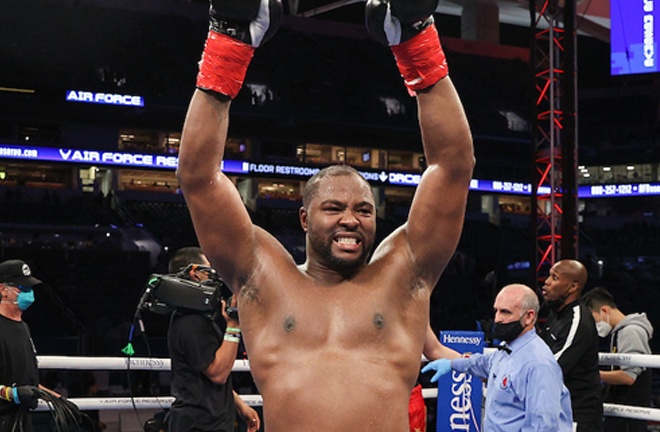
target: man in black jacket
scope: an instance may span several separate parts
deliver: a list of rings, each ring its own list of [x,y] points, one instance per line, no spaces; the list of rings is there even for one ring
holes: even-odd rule
[[[565,383],[571,394],[574,421],[577,425],[577,432],[601,432],[603,411],[598,362],[598,337],[591,312],[579,301],[583,288],[587,281],[587,271],[583,264],[576,260],[567,259],[559,261],[553,265],[545,282],[542,293],[550,312],[546,323],[538,333],[549,346],[562,369]]]

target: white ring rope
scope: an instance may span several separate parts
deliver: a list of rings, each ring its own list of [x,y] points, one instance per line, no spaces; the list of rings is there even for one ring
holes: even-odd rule
[[[70,401],[77,405],[80,410],[129,410],[133,409],[133,402],[137,409],[168,409],[174,400],[173,396],[164,396],[162,397],[136,397],[132,398],[128,397],[80,398],[66,398]],[[263,401],[261,395],[238,395],[250,406],[263,406]],[[36,411],[49,411],[47,403],[40,400]]]
[[[170,371],[171,367],[171,360],[168,358],[142,358],[138,357],[132,358],[104,357],[79,357],[57,356],[37,356],[38,365],[40,369],[57,369],[80,370],[127,370],[128,361],[130,360],[130,370]],[[232,371],[237,372],[250,372],[249,360],[244,360],[235,360]]]
[[[37,356],[39,367],[41,369],[97,370],[126,370],[128,361],[130,360],[130,370],[160,370],[169,371],[171,367],[171,361],[167,358],[153,358],[139,357],[131,358],[105,357],[80,357],[58,356]],[[599,364],[604,365],[612,365],[635,366],[654,368],[660,368],[660,356],[656,355],[636,354],[621,354],[599,353]],[[234,361],[233,372],[246,372],[250,370],[248,359]]]
[[[650,368],[660,368],[660,355],[644,354],[625,354],[603,353],[599,353],[599,365],[606,365],[629,366],[636,366]]]
[[[98,370],[126,370],[130,360],[130,370],[171,371],[171,360],[167,358],[155,358],[137,357],[133,358],[101,357],[37,356],[39,369]],[[133,402],[138,409],[164,409],[169,407],[175,398],[169,396],[162,397],[141,397],[69,398],[82,410],[124,410],[133,408]],[[651,368],[660,368],[660,355],[599,353],[599,364],[604,365],[637,366]],[[611,416],[651,421],[660,421],[660,409],[604,403],[604,415]],[[263,401],[261,395],[239,395],[249,406],[263,406]],[[249,359],[234,361],[233,372],[250,372]],[[421,393],[425,399],[437,398],[439,391],[435,388],[424,388]],[[46,402],[40,401],[37,411],[49,410]]]
[[[609,416],[619,417],[651,421],[660,421],[660,409],[635,406],[622,405],[605,403],[603,405],[604,415]]]

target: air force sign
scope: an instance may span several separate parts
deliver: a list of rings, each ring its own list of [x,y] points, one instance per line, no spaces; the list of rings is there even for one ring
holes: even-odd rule
[[[123,95],[119,94],[82,91],[68,90],[66,96],[66,101],[73,102],[77,102],[114,105],[140,107],[144,106],[144,99],[142,96],[130,95]]]

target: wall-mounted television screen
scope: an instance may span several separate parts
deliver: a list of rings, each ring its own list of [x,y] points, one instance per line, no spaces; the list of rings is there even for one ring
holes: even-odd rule
[[[638,74],[655,73],[660,72],[660,51],[657,44],[660,39],[660,0],[610,0],[611,33],[611,76]]]

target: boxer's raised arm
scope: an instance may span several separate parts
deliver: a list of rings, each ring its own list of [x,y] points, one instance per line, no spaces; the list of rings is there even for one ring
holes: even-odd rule
[[[236,188],[220,169],[226,142],[231,101],[239,92],[255,49],[273,35],[282,14],[281,0],[211,0],[210,27],[200,63],[196,89],[191,100],[183,129],[177,174],[195,229],[200,245],[214,267],[233,291],[238,287],[237,281],[249,272],[253,263],[255,233],[253,224]]]
[[[417,96],[419,120],[427,165],[414,197],[404,232],[415,264],[430,284],[434,285],[456,248],[462,229],[468,190],[474,164],[473,145],[468,123],[462,105],[448,74],[448,67],[432,15],[438,5],[438,0],[368,0],[366,8],[367,27],[376,39],[390,46],[405,84],[411,94]]]
[[[418,92],[419,119],[427,164],[427,168],[422,177],[411,206],[408,223],[408,237],[414,256],[421,267],[427,270],[437,279],[456,249],[463,227],[469,186],[475,162],[471,134],[462,106],[449,77],[446,77],[431,87]]]

